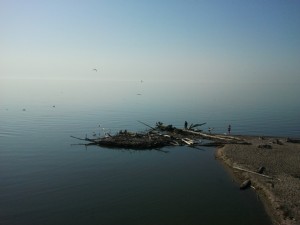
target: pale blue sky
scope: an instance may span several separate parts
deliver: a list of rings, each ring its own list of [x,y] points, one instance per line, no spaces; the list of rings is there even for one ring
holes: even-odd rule
[[[205,81],[226,80],[257,81],[300,82],[300,1],[296,0],[200,0],[172,1],[163,0],[119,1],[115,0],[99,1],[86,0],[78,1],[54,0],[48,1],[18,0],[0,0],[0,77],[45,78],[67,78],[149,80],[178,80]],[[91,71],[97,67],[98,72]]]

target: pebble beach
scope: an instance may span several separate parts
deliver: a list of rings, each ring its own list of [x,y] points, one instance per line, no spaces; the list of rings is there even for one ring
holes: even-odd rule
[[[291,225],[300,224],[300,143],[295,143],[289,142],[287,138],[273,137],[239,136],[251,144],[248,145],[227,144],[223,147],[217,148],[216,157],[224,163],[224,165],[233,176],[236,181],[241,183],[246,180],[251,180],[251,188],[253,188],[261,199],[267,212],[270,216],[274,224]],[[262,167],[263,171],[259,171]]]

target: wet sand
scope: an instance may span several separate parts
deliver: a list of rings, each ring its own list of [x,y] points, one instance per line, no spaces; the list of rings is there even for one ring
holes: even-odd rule
[[[255,190],[262,200],[265,206],[266,210],[270,216],[274,224],[291,225],[300,224],[300,144],[287,142],[287,138],[266,137],[244,136],[237,136],[244,139],[251,144],[249,145],[227,144],[223,147],[217,149],[216,156],[219,159],[224,162],[225,166],[237,181],[242,183],[245,179],[251,179],[251,185]],[[268,176],[268,177],[263,176],[253,173],[235,169],[235,167],[255,172],[261,167],[265,168],[262,174]]]

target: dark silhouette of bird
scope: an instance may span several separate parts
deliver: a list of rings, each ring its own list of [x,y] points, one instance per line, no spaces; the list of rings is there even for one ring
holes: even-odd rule
[[[97,72],[98,71],[95,67],[93,70],[93,71]]]

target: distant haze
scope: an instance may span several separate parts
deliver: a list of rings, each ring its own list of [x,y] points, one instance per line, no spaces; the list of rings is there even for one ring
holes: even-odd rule
[[[300,82],[300,1],[292,0],[287,1],[279,0],[269,1],[217,0],[157,1],[118,0],[100,1],[87,0],[77,1],[34,1],[0,0],[0,78],[41,78],[70,79],[106,79],[129,80],[150,80],[231,81],[235,80],[257,82]]]

